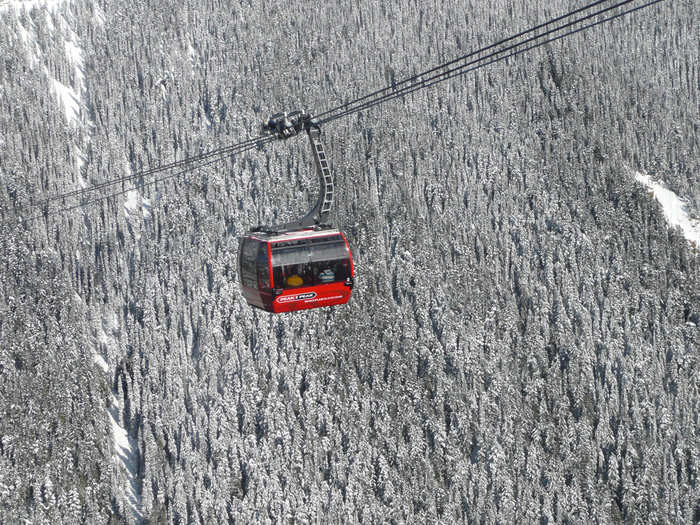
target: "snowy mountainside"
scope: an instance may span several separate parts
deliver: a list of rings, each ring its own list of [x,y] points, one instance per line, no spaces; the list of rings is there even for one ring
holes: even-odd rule
[[[83,188],[88,185],[83,169],[86,158],[83,152],[89,145],[89,135],[94,124],[89,117],[84,97],[85,93],[83,48],[76,30],[85,29],[85,23],[80,21],[69,1],[35,1],[31,2],[5,2],[0,8],[10,29],[5,35],[19,45],[15,49],[21,59],[36,75],[42,88],[47,86],[55,101],[54,108],[45,108],[50,113],[63,114],[64,118],[59,117],[53,122],[68,132],[60,139],[69,154],[65,157],[66,174],[76,187]],[[77,486],[63,488],[64,474],[55,472],[48,462],[45,466],[46,472],[36,485],[44,512],[37,513],[30,508],[27,515],[36,518],[43,515],[68,522],[96,518],[100,513],[111,514],[103,500],[85,501],[97,495],[96,488],[101,492],[114,489],[116,494],[122,494],[118,484],[113,484],[116,479],[125,478],[124,487],[135,484],[135,466],[128,465],[131,447],[124,428],[119,425],[118,401],[112,396],[106,405],[113,407],[108,411],[97,399],[93,399],[101,409],[84,420],[75,421],[79,426],[91,421],[99,427],[103,425],[104,415],[109,414],[112,423],[115,467],[108,467],[106,474],[113,469],[124,471],[125,475],[113,478],[111,488],[106,484],[111,482],[105,479],[94,488],[85,483],[80,491]],[[14,488],[14,498],[25,493],[16,485],[22,481],[12,478],[13,469],[7,469],[5,473],[8,484],[4,488]],[[94,361],[106,375],[110,370],[101,354],[93,353]],[[103,388],[107,383],[89,371],[94,383],[85,392]],[[105,21],[98,7],[90,6],[94,11],[93,22],[98,27]],[[86,313],[82,298],[76,294],[73,302],[78,305],[77,310]],[[52,381],[53,373],[34,371],[47,376],[39,380]],[[109,449],[100,431],[101,449]],[[80,441],[74,439],[69,446],[74,449],[80,446]],[[35,292],[44,295],[48,292],[40,286]],[[98,464],[86,464],[81,469],[92,469]],[[66,394],[62,392],[56,399],[64,399]],[[75,257],[80,258],[79,246]],[[54,356],[60,359],[63,351]],[[27,79],[10,78],[22,82]],[[8,519],[15,514],[11,510]],[[23,482],[32,482],[31,477]],[[72,364],[80,368],[85,365]],[[90,346],[82,349],[89,351]]]
[[[334,220],[348,235],[357,264],[357,286],[347,307],[275,317],[247,307],[238,289],[236,238],[252,224],[282,222],[306,209],[317,190],[305,142],[279,142],[155,186],[114,187],[124,195],[31,223],[1,222],[0,248],[0,522],[104,523],[453,522],[693,522],[698,520],[698,359],[700,311],[700,267],[697,254],[633,173],[663,174],[665,186],[685,201],[688,218],[697,213],[698,144],[693,140],[698,114],[697,8],[693,1],[668,2],[429,91],[418,93],[326,126],[324,134],[339,193]],[[23,214],[44,195],[66,192],[242,140],[275,111],[307,108],[318,111],[385,85],[388,67],[400,78],[572,8],[568,3],[446,1],[427,9],[422,2],[243,2],[100,2],[75,2],[0,18],[0,138],[6,151],[0,162],[0,212],[4,218]],[[78,118],[71,117],[49,77],[74,90]]]

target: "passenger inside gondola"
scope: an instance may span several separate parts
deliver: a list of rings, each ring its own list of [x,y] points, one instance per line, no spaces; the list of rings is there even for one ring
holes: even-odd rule
[[[287,288],[293,288],[302,286],[304,283],[304,279],[297,274],[295,273],[291,275],[286,279]]]
[[[305,264],[297,264],[285,266],[278,266],[273,268],[273,279],[275,287],[284,289],[297,288],[304,286],[313,286],[338,282],[343,282],[349,275],[349,268],[347,260],[334,260],[330,261],[322,261]]]
[[[320,283],[325,284],[334,282],[335,278],[335,274],[332,269],[328,268],[323,269],[319,272],[318,277]]]

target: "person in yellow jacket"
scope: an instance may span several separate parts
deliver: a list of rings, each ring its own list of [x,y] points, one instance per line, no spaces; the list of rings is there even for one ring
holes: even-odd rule
[[[295,273],[290,276],[286,279],[286,282],[289,287],[298,287],[303,285],[303,280],[299,275]]]

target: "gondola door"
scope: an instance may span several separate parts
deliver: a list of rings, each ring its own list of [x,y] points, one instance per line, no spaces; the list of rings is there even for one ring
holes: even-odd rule
[[[270,259],[270,244],[261,242],[259,246],[256,260],[257,286],[263,306],[266,310],[271,310],[274,297],[271,280]]]
[[[270,310],[274,296],[270,278],[270,259],[269,244],[249,237],[243,237],[241,241],[239,260],[239,268],[240,284],[245,298],[248,303],[259,308]]]

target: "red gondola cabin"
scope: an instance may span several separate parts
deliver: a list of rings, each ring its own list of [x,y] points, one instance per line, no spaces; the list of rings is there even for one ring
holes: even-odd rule
[[[345,304],[350,299],[354,277],[353,261],[347,240],[339,230],[332,228],[311,228],[302,230],[279,233],[251,232],[241,238],[239,250],[239,271],[241,289],[247,302],[251,305],[274,313],[278,313]]]
[[[345,236],[339,231],[326,223],[332,208],[334,193],[334,181],[322,141],[319,123],[307,113],[298,112],[274,114],[263,126],[263,132],[285,140],[304,130],[309,138],[316,170],[320,184],[320,194],[314,207],[303,217],[297,221],[278,226],[260,226],[248,232],[239,241],[239,274],[241,290],[248,304],[275,313],[279,313],[346,304],[350,298],[354,280],[354,269],[351,253]]]

